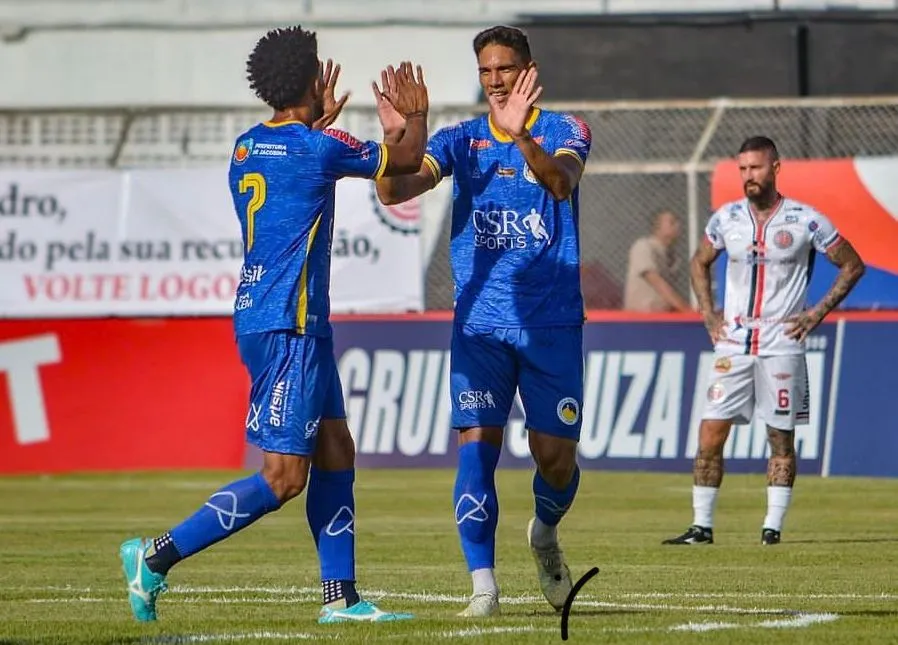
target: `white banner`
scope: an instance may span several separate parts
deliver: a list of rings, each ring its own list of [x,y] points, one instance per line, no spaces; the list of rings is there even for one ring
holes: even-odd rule
[[[32,318],[47,317],[231,315],[242,256],[240,230],[228,190],[226,169],[201,169],[111,171],[20,171],[0,173],[0,317]],[[334,312],[399,312],[423,309],[423,273],[420,245],[420,200],[393,209],[378,204],[371,181],[351,179],[338,182],[332,260],[332,308]]]

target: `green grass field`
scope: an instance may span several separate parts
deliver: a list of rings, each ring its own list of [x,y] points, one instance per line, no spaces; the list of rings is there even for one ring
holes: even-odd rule
[[[416,620],[400,624],[318,626],[317,564],[300,499],[225,542],[177,566],[169,576],[170,591],[159,598],[159,622],[146,625],[132,621],[117,556],[118,544],[129,536],[157,534],[189,513],[236,473],[204,473],[0,478],[0,643],[182,643],[320,641],[406,643],[560,643],[560,619],[541,597],[523,531],[532,509],[529,472],[500,472],[499,570],[504,615],[477,621],[455,618],[470,590],[452,519],[451,471],[360,471],[357,480],[357,539],[359,584],[369,598],[379,599],[383,608],[414,611]],[[661,547],[660,540],[683,531],[692,519],[689,475],[584,473],[579,496],[560,533],[575,578],[597,565],[602,572],[582,589],[570,615],[570,643],[898,643],[898,481],[800,477],[781,546],[758,545],[766,498],[763,476],[727,476],[718,509],[713,547]]]

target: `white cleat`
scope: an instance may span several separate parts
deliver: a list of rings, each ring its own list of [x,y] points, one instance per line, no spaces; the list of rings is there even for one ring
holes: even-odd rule
[[[536,563],[541,591],[551,606],[557,611],[561,611],[573,587],[570,572],[558,543],[545,547],[535,547],[532,542],[532,535],[535,518],[532,518],[528,524],[527,531],[528,544]]]
[[[480,593],[472,596],[469,604],[466,609],[458,614],[459,617],[472,618],[485,617],[498,615],[501,613],[497,594],[490,593]]]

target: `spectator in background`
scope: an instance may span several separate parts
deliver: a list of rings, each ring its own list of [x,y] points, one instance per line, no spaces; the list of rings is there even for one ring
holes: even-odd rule
[[[623,307],[626,310],[650,312],[685,312],[692,311],[690,304],[674,287],[681,269],[681,263],[675,255],[673,244],[679,237],[681,228],[679,219],[673,212],[665,210],[657,213],[654,219],[652,234],[638,239],[630,249]]]

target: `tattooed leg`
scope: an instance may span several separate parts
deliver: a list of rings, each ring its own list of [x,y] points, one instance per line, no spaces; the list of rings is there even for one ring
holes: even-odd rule
[[[723,448],[730,430],[731,422],[727,420],[703,420],[699,431],[699,448],[694,463],[693,507],[694,512],[693,525],[709,529],[713,528],[713,516],[717,498],[724,471]]]
[[[711,420],[707,419],[702,421],[699,434],[699,449],[694,461],[694,485],[719,488],[721,484],[724,472],[723,455],[723,448],[730,431],[732,422],[728,420]]]
[[[777,429],[767,426],[768,442],[771,449],[771,455],[768,461],[767,480],[768,486],[779,486],[792,487],[796,476],[796,457],[794,443],[794,432]]]
[[[781,532],[785,515],[791,502],[792,488],[796,475],[796,457],[794,443],[794,432],[779,430],[768,426],[767,431],[771,454],[768,461],[767,480],[768,485],[767,492],[768,501],[766,514],[762,528]],[[777,533],[776,542],[779,538]]]

